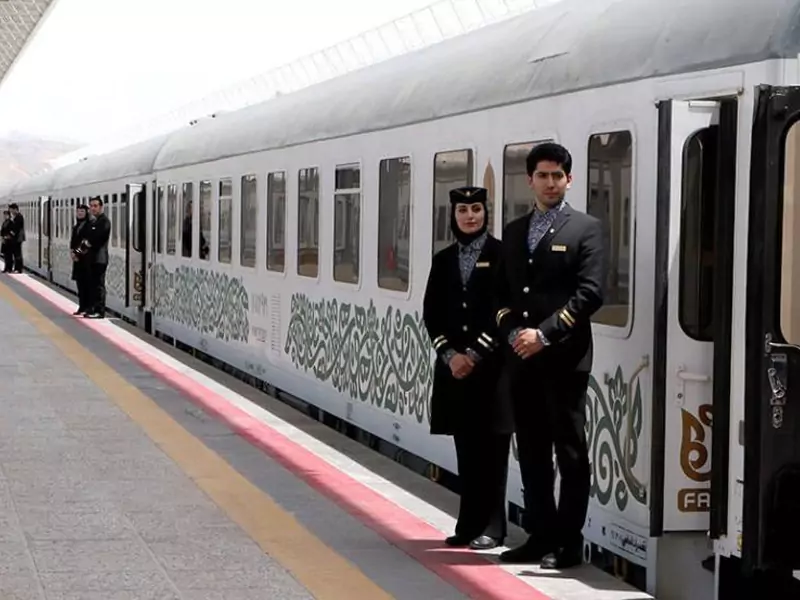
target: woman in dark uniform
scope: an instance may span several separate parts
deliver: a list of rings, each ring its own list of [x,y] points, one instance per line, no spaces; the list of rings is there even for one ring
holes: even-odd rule
[[[495,321],[492,300],[496,264],[500,255],[501,242],[488,233],[487,189],[468,187],[451,190],[451,228],[457,242],[434,255],[424,298],[423,319],[436,353],[431,409],[431,433],[454,436],[461,490],[459,516],[454,535],[445,540],[448,545],[488,549],[502,544],[506,534],[506,483],[510,441],[513,425],[510,407],[497,393],[502,357],[495,333]]]
[[[88,284],[89,266],[86,253],[82,243],[89,230],[87,226],[90,221],[87,206],[82,204],[76,207],[76,221],[72,228],[70,241],[71,257],[73,262],[72,267],[72,278],[75,282],[78,291],[79,305],[74,315],[81,315],[90,310],[91,301]]]

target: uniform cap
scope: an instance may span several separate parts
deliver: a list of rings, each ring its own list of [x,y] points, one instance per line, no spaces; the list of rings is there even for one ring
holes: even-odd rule
[[[450,201],[452,204],[463,203],[471,204],[476,202],[487,203],[488,193],[486,188],[468,186],[452,189],[450,192]]]

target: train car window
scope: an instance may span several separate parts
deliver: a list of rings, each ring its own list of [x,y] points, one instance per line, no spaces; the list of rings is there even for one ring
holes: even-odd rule
[[[512,221],[527,214],[531,210],[533,203],[533,196],[528,181],[526,165],[526,159],[532,148],[539,144],[551,141],[550,138],[531,142],[511,144],[506,146],[504,150],[503,165],[504,180],[503,187],[503,228]]]
[[[298,247],[297,264],[298,274],[307,277],[317,277],[318,273],[319,251],[319,200],[318,185],[319,181],[318,168],[300,169],[298,184]]]
[[[113,225],[117,219],[117,208],[115,198],[113,202],[107,193],[103,197],[103,205],[105,214],[109,219],[112,226],[112,230],[109,239],[109,245],[114,248],[117,244],[113,234]],[[74,220],[76,204],[73,208],[72,217]]]
[[[285,209],[286,177],[285,172],[273,172],[268,175],[267,182],[267,220],[266,230],[267,234],[266,245],[267,250],[266,265],[268,270],[282,273],[285,268],[285,245],[286,213]]]
[[[128,215],[127,208],[128,204],[127,199],[127,192],[122,192],[119,196],[120,207],[117,222],[116,220],[115,230],[120,240],[120,246],[126,249],[128,241]]]
[[[232,179],[221,179],[219,183],[219,206],[218,229],[219,233],[218,258],[218,262],[227,264],[231,263],[232,251]]]
[[[473,153],[470,149],[466,150],[441,152],[436,154],[434,158],[433,222],[432,243],[432,251],[434,255],[452,243],[454,239],[450,227],[450,209],[449,192],[454,188],[473,185],[474,168],[473,161]]]
[[[112,228],[111,239],[111,243],[112,247],[119,247],[119,223],[122,218],[122,211],[118,201],[118,194],[111,194],[111,201],[112,213],[111,224]]]
[[[163,239],[164,217],[164,187],[160,185],[157,189],[157,200],[155,210],[155,221],[154,234],[156,237],[155,241],[156,252],[159,254],[163,253]]]
[[[182,256],[188,258],[192,258],[192,245],[194,229],[193,228],[193,182],[187,182],[182,184],[181,197],[182,216],[181,225],[181,236]]]
[[[714,275],[715,223],[717,196],[716,192],[717,140],[715,127],[698,131],[686,142],[683,152],[680,251],[679,320],[681,327],[688,336],[699,341],[713,341],[713,297]]]
[[[199,205],[200,231],[199,250],[201,259],[206,260],[210,260],[210,249],[212,245],[212,186],[210,181],[201,181],[199,185]]]
[[[800,124],[795,123],[787,134],[785,145],[782,242],[781,261],[781,329],[786,342],[800,345],[800,312],[796,309],[800,301],[800,180],[798,176],[800,163]]]
[[[257,241],[258,207],[257,177],[253,174],[241,177],[241,213],[240,218],[241,226],[240,265],[247,267],[255,267],[256,263]]]
[[[166,251],[168,255],[175,255],[177,242],[176,238],[177,224],[177,211],[178,193],[176,184],[169,184],[167,188],[166,223]]]
[[[409,282],[411,254],[410,249],[411,188],[411,157],[384,159],[380,163],[379,192],[378,254],[378,283],[381,288],[403,292],[408,290]]]
[[[356,284],[359,282],[360,264],[360,219],[361,189],[360,168],[357,164],[347,166],[337,166],[335,174],[334,247],[333,259],[334,281]]]
[[[592,322],[619,327],[627,327],[630,317],[630,285],[632,249],[630,232],[631,228],[632,168],[632,137],[628,130],[591,135],[588,146],[588,169],[587,180],[588,186],[587,213],[601,220],[603,226],[608,264],[604,306],[593,315]]]

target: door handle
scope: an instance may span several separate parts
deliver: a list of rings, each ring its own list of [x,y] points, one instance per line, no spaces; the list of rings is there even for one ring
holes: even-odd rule
[[[685,402],[685,382],[707,383],[711,381],[710,375],[688,372],[684,365],[679,365],[675,372],[679,380],[678,388],[675,400],[676,405],[683,406]]]
[[[781,343],[772,341],[772,334],[768,333],[765,336],[765,353],[769,354],[773,349],[778,350],[792,350],[800,352],[800,345],[793,344],[789,343]]]
[[[788,360],[786,354],[772,354],[769,359],[771,364],[767,369],[767,377],[771,392],[770,403],[772,415],[772,425],[774,429],[780,429],[784,421],[784,409],[787,399],[787,376]]]

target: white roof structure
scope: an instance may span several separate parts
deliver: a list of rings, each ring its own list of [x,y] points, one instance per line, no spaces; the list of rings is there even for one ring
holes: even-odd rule
[[[800,0],[564,0],[449,40],[383,61],[278,97],[209,119],[108,154],[88,157],[85,161],[18,184],[12,193],[32,192],[55,183],[57,189],[256,152],[406,125],[567,92],[660,76],[797,56],[800,51]]]
[[[4,82],[9,72],[52,8],[57,0],[0,0],[0,86]]]

